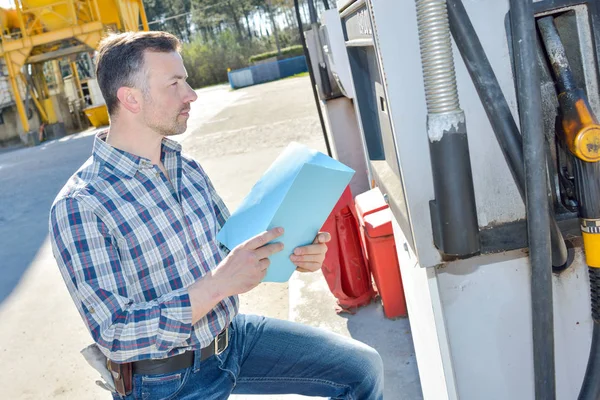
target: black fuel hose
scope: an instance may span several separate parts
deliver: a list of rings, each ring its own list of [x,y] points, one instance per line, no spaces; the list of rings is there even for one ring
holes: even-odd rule
[[[298,0],[294,0],[295,9],[298,26],[299,34],[305,57],[310,78],[313,95],[322,130],[323,136],[327,151],[327,154],[332,158],[332,153],[326,127],[322,113],[320,102],[316,87],[316,83],[309,53],[306,44],[301,16],[299,8],[299,4]],[[314,34],[318,34],[318,32],[314,32]]]
[[[600,400],[600,266],[596,261],[600,250],[595,239],[599,234],[595,232],[586,231],[588,223],[595,227],[600,210],[600,166],[600,162],[590,163],[574,158],[576,182],[575,182],[576,194],[580,205],[579,210],[584,240],[584,248],[586,255],[586,260],[589,266],[588,270],[590,289],[591,308],[593,323],[592,339],[586,371],[578,399],[583,400]]]
[[[600,351],[597,349],[600,349],[600,314],[598,308],[600,292],[600,268],[588,268],[589,273],[592,302],[593,326],[591,349],[589,356],[584,380],[577,400],[596,400],[600,399]]]
[[[510,19],[513,36],[512,46],[515,57],[515,68],[520,119],[523,136],[523,149],[525,166],[527,219],[531,269],[532,326],[533,342],[534,382],[536,400],[551,400],[556,398],[554,343],[552,268],[550,241],[550,226],[546,161],[542,115],[539,70],[537,61],[536,30],[532,0],[510,0]]]

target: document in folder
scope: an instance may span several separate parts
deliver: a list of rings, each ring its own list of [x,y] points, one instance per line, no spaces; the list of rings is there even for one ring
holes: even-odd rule
[[[284,250],[270,257],[271,263],[263,282],[287,282],[296,268],[289,258],[295,248],[312,243],[314,239],[353,176],[354,170],[324,154],[297,143],[291,143],[274,162],[254,186],[238,208],[227,221],[217,236],[217,240],[227,247],[231,249],[262,232],[275,227],[284,227],[285,233],[276,240],[284,244]]]

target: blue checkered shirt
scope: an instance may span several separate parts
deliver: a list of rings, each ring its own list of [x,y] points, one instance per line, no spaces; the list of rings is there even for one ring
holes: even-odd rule
[[[148,160],[114,148],[105,142],[107,131],[95,137],[93,155],[70,179],[54,201],[50,213],[50,236],[54,255],[68,289],[94,340],[106,356],[117,363],[153,358],[162,358],[205,347],[226,327],[238,311],[238,296],[226,298],[196,324],[192,325],[192,310],[187,287],[216,267],[226,254],[216,240],[216,234],[230,214],[199,164],[181,155],[181,146],[170,139],[163,139],[161,158],[170,178]]]

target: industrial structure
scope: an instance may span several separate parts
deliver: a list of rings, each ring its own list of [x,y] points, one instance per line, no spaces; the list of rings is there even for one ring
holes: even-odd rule
[[[327,10],[318,21],[312,12],[312,29],[306,36],[312,77],[332,154],[358,172],[351,184],[355,196],[376,186],[389,206],[403,286],[408,312],[424,399],[499,400],[600,399],[600,105],[600,2],[593,0],[337,0],[337,9]]]
[[[97,126],[109,123],[106,108],[95,78],[92,60],[93,52],[101,39],[107,32],[129,31],[148,30],[148,24],[143,5],[141,0],[14,0],[14,8],[6,9],[0,8],[0,92],[0,142],[19,138],[27,144],[35,144],[44,137],[61,136],[65,130],[81,128],[88,123],[80,118],[84,112],[92,125]]]

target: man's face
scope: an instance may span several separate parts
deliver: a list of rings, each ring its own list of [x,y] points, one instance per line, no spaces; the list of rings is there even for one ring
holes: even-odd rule
[[[143,105],[141,117],[146,125],[162,136],[178,135],[186,131],[190,108],[190,103],[197,99],[197,95],[186,82],[187,74],[180,54],[176,52],[166,53],[146,52],[144,56],[144,70],[141,74],[143,81],[139,83],[144,87]]]

